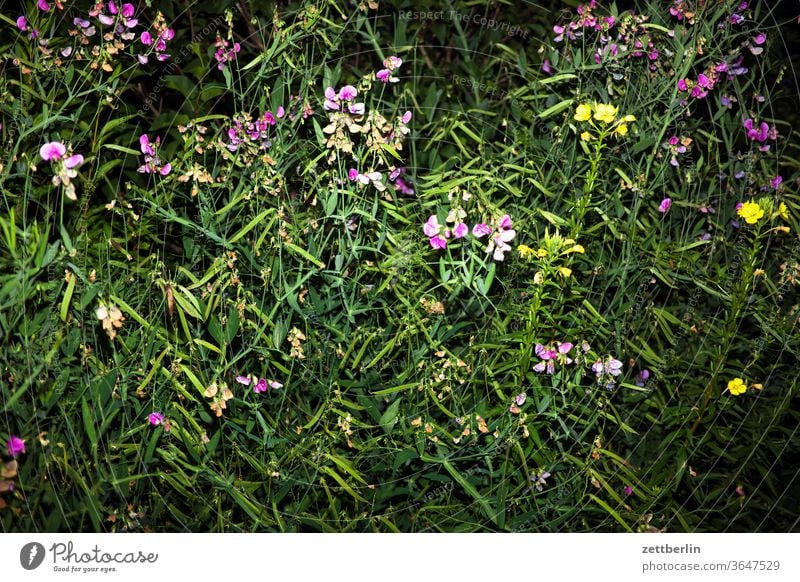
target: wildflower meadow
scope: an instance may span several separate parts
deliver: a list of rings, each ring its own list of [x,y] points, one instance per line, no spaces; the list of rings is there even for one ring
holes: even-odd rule
[[[0,192],[0,530],[13,532],[800,532],[800,334],[800,149],[799,22],[796,3],[722,0],[443,3],[369,0],[298,2],[40,0],[5,6],[0,14]]]

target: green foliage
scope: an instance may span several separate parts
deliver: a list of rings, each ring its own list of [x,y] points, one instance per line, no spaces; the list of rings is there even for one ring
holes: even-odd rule
[[[552,40],[564,16],[532,7],[456,5],[428,10],[402,2],[381,7],[332,2],[266,8],[256,3],[162,7],[164,22],[174,29],[163,62],[139,37],[145,27],[157,38],[159,12],[142,7],[135,37],[125,38],[92,16],[93,36],[73,22],[89,5],[44,13],[29,5],[26,32],[2,15],[1,137],[7,153],[0,167],[0,377],[1,438],[17,434],[27,442],[13,473],[14,491],[0,490],[0,523],[5,531],[794,531],[798,420],[798,172],[791,115],[780,106],[790,91],[777,37],[755,42],[770,16],[754,5],[743,24],[731,23],[738,2],[707,3],[679,22],[662,3],[640,4],[635,16],[612,5],[594,8],[598,21],[612,15],[616,53],[587,27],[577,39]],[[325,110],[326,87],[355,86],[366,113]],[[579,106],[615,105],[614,122],[575,119]],[[719,76],[703,99],[679,89],[678,79],[698,82],[700,73]],[[381,83],[374,74],[392,54],[402,58],[398,83]],[[747,137],[746,117],[777,129],[776,139]],[[492,235],[455,237],[460,210],[468,226],[486,224]],[[422,227],[433,216],[447,248],[433,249]],[[736,208],[745,201],[757,202],[764,215],[750,225]],[[49,141],[65,144],[61,160],[44,161],[38,149]],[[735,377],[749,385],[738,397],[727,389]],[[85,158],[71,173],[64,160],[75,153]],[[283,385],[255,392],[258,378]],[[416,192],[404,195],[393,173]],[[511,248],[497,257],[501,234]],[[228,60],[214,57],[223,39]],[[47,43],[29,37],[35,26]],[[260,120],[253,139],[244,130]]]

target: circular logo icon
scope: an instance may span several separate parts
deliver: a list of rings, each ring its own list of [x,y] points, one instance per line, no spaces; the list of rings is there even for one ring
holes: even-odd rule
[[[23,568],[27,570],[33,570],[40,566],[45,557],[45,549],[42,544],[35,542],[30,542],[23,546],[20,552],[20,562]]]

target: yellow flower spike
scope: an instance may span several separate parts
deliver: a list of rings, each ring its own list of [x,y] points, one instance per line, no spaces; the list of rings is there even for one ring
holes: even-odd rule
[[[535,254],[532,248],[525,244],[521,244],[517,246],[518,253],[521,257],[526,259],[531,257]]]
[[[580,139],[585,142],[591,141],[593,138],[592,134],[587,131],[585,131],[580,135]]]
[[[565,267],[559,267],[557,270],[558,273],[565,278],[567,278],[571,276],[572,272],[571,268]]]
[[[738,216],[742,217],[747,224],[754,224],[764,216],[764,210],[755,202],[749,201],[742,204],[742,205],[737,211]]]
[[[788,209],[784,202],[781,202],[777,210],[774,215],[774,216],[778,216],[785,220],[789,219]]]
[[[548,251],[547,250],[543,248],[539,248],[536,252],[537,257],[541,259],[547,257],[548,253]]]
[[[604,123],[609,124],[613,122],[617,114],[618,109],[614,106],[609,104],[599,104],[596,108],[593,118]]]
[[[574,117],[575,121],[588,121],[591,117],[592,113],[590,105],[586,104],[580,104],[577,108]]]
[[[628,131],[628,128],[626,124],[621,124],[615,128],[615,133],[619,135],[619,136],[623,136],[627,135]]]
[[[729,391],[731,395],[736,396],[740,395],[746,392],[747,386],[743,379],[739,378],[734,379],[729,381],[727,386],[727,390]]]

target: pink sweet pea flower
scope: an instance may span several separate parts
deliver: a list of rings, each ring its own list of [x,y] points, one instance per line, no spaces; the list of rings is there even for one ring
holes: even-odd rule
[[[158,412],[153,412],[148,415],[148,421],[152,426],[156,426],[160,425],[164,422],[165,418],[162,413]]]
[[[658,210],[662,214],[667,212],[670,209],[672,202],[670,198],[664,198],[659,205]]]
[[[65,146],[59,142],[50,142],[41,146],[39,153],[41,158],[45,161],[59,160],[66,152]]]
[[[269,380],[268,383],[269,387],[273,389],[278,389],[283,387],[283,384],[274,380]]]
[[[462,222],[455,226],[453,233],[454,237],[458,239],[465,237],[468,234],[469,230],[468,226]]]
[[[9,455],[13,458],[15,458],[19,455],[26,452],[25,447],[25,441],[19,437],[12,434],[8,439],[6,448]]]
[[[75,154],[70,156],[64,160],[64,168],[71,169],[80,165],[84,163],[84,157],[80,154]]]
[[[152,38],[151,34],[147,31],[143,31],[140,36],[140,40],[144,45],[149,46],[152,44]]]
[[[441,227],[438,222],[438,219],[436,215],[431,215],[423,227],[423,231],[425,235],[429,237],[433,237],[439,234]]]
[[[251,378],[247,376],[237,376],[236,379],[237,382],[246,386],[249,386],[251,382]]]
[[[429,241],[431,245],[434,249],[438,249],[441,250],[446,248],[447,242],[445,238],[440,235],[437,235],[430,238]]]
[[[359,172],[354,168],[350,168],[348,172],[348,176],[349,180],[353,181],[357,179],[359,174]]]
[[[357,95],[357,89],[351,85],[346,85],[340,89],[338,96],[340,100],[345,101],[350,101],[354,100]]]
[[[39,9],[44,12],[48,12],[50,10],[50,6],[46,0],[38,0],[37,4]]]
[[[16,21],[16,25],[19,30],[24,32],[28,30],[28,25],[27,20],[25,16],[19,16]]]
[[[406,111],[403,115],[401,119],[402,124],[406,124],[410,121],[412,117],[412,112],[410,111]]]
[[[254,393],[263,393],[267,391],[267,382],[264,378],[260,378],[256,383],[253,388]]]
[[[478,237],[476,238],[481,238],[489,234],[491,234],[492,230],[487,224],[483,223],[478,223],[473,227],[472,232],[473,236]]]

